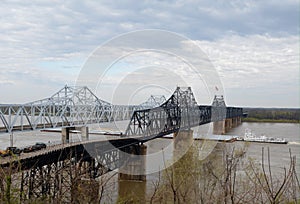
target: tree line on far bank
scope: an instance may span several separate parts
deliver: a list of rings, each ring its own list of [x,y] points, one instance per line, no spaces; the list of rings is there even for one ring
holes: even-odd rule
[[[273,122],[271,121],[278,122],[295,122],[299,123],[300,121],[300,109],[292,108],[243,108],[244,113],[248,113],[247,117],[243,119],[244,121],[253,122],[261,121],[264,122]]]

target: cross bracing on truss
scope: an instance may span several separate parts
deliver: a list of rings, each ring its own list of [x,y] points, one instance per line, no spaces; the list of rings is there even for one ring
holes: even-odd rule
[[[79,125],[84,125],[94,123],[107,122],[117,120],[127,120],[131,118],[131,114],[136,110],[144,108],[142,105],[114,105],[100,99],[86,86],[66,86],[48,98],[24,104],[0,104],[0,131],[9,132],[20,130],[33,130],[41,128],[57,127]],[[149,109],[153,107],[153,104],[148,104]]]
[[[212,113],[211,121],[215,122],[216,121],[220,121],[226,118],[227,109],[226,106],[223,95],[217,96],[219,95],[215,95],[213,101],[213,102],[211,106],[211,115]]]
[[[157,107],[164,103],[166,100],[165,96],[163,95],[151,95],[147,101],[141,104],[140,105],[142,109],[152,108]]]
[[[184,87],[177,87],[175,91],[168,100],[158,107],[141,110],[136,110],[133,114],[125,133],[125,136],[138,136],[150,139],[154,137],[159,137],[182,130],[208,123],[222,120],[226,118],[238,117],[242,116],[242,108],[226,107],[223,96],[215,96],[215,97],[211,106],[198,106],[192,91],[190,87],[182,88]]]

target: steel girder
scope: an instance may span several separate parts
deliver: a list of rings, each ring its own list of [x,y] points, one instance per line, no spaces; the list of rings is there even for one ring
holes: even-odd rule
[[[157,107],[164,103],[165,101],[166,103],[166,99],[164,95],[151,95],[147,101],[139,105],[142,108],[140,109],[145,109]]]

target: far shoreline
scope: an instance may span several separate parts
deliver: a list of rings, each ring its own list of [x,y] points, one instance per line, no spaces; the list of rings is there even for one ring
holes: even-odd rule
[[[298,123],[299,125],[300,121],[298,120],[283,120],[269,119],[265,119],[249,118],[242,118],[242,122],[251,122],[266,123]]]

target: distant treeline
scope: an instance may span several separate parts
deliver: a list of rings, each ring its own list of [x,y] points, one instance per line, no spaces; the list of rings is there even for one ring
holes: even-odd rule
[[[300,123],[300,109],[292,108],[243,108],[244,113],[248,113],[247,117],[243,119],[243,121],[254,122],[296,122]]]

